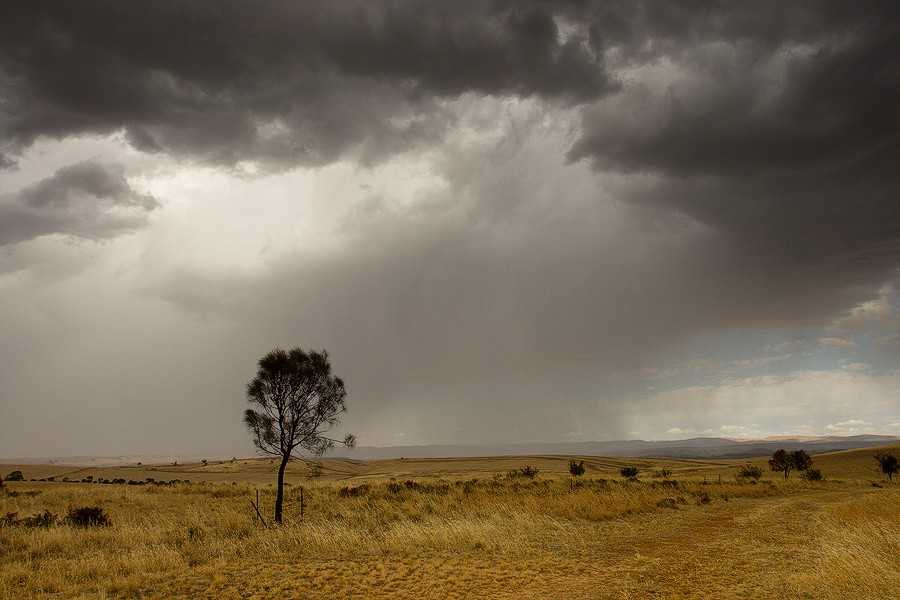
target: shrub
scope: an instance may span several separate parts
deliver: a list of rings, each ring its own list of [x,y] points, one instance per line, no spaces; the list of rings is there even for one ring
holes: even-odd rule
[[[339,490],[339,497],[358,497],[366,494],[371,488],[371,486],[367,484],[363,484],[356,487],[344,487]]]
[[[0,519],[0,526],[11,526],[40,527],[50,527],[56,522],[57,516],[46,509],[41,513],[36,513],[30,517],[22,519],[18,519],[18,512],[9,512]]]
[[[679,484],[677,480],[666,479],[657,483],[655,482],[653,485],[654,489],[658,485],[664,488],[670,487],[674,489],[679,489]]]
[[[668,479],[671,475],[671,470],[664,467],[653,473],[654,478]]]
[[[50,527],[57,521],[57,515],[53,514],[46,508],[43,513],[37,513],[22,520],[21,524],[28,527]]]
[[[761,478],[763,474],[763,469],[757,465],[746,464],[739,469],[737,476],[738,479],[749,479],[758,482]]]
[[[514,469],[507,472],[507,478],[512,479],[522,478],[533,479],[536,477],[539,472],[539,469],[529,466],[527,466],[520,469]]]
[[[657,501],[657,507],[662,508],[673,508],[673,509],[677,507],[675,498],[665,498]]]
[[[810,468],[805,471],[803,476],[807,481],[812,482],[819,482],[824,481],[824,477],[820,470],[816,468]]]
[[[15,470],[8,474],[4,479],[6,481],[24,481],[25,479],[21,471]]]
[[[639,468],[632,466],[629,466],[620,468],[620,475],[625,478],[632,480],[636,480],[639,473]]]
[[[576,477],[580,476],[584,474],[586,470],[583,460],[577,463],[575,460],[570,460],[569,465],[569,471],[572,476]]]
[[[102,507],[97,506],[95,507],[89,507],[73,508],[69,510],[67,518],[68,522],[72,525],[85,527],[96,526],[106,526],[110,525],[110,521],[108,517],[103,511]]]

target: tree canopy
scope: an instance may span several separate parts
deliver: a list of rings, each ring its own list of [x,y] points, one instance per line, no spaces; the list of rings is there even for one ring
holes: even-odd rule
[[[880,471],[889,476],[889,481],[892,481],[892,475],[895,473],[900,472],[900,461],[897,457],[889,453],[879,452],[875,454],[874,458],[878,464]]]
[[[769,464],[772,471],[779,472],[784,472],[784,478],[787,479],[791,470],[806,471],[812,464],[812,459],[804,450],[796,450],[788,453],[783,449],[779,449],[773,453],[772,458],[769,459]]]

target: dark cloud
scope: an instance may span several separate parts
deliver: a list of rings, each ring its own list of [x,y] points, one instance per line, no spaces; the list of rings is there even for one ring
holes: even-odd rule
[[[712,399],[696,402],[697,389],[680,389],[649,404],[634,376],[616,381],[610,371],[635,369],[707,332],[779,330],[779,342],[794,342],[796,328],[821,326],[857,305],[869,308],[835,324],[837,332],[891,321],[893,296],[874,306],[900,265],[898,12],[889,2],[543,1],[496,2],[0,2],[0,169],[41,162],[39,140],[120,132],[129,145],[128,164],[182,203],[160,212],[149,235],[131,238],[126,262],[108,247],[85,277],[40,278],[42,295],[28,289],[27,276],[6,277],[8,346],[23,346],[41,326],[44,346],[18,355],[11,395],[56,399],[73,372],[100,384],[80,391],[86,402],[176,403],[191,407],[194,424],[205,410],[227,421],[257,358],[276,345],[328,348],[353,397],[352,417],[373,435],[399,423],[425,441],[558,438],[569,433],[627,435],[643,420],[716,412]],[[56,233],[103,240],[145,225],[157,201],[134,190],[117,170],[91,161],[62,169],[52,177],[0,199],[0,245]],[[227,167],[258,160],[262,173],[343,162],[282,177],[236,178],[218,169],[180,169],[185,162]],[[83,351],[96,333],[122,379],[95,377],[96,353]],[[57,365],[78,359],[46,382],[25,368],[54,347]],[[68,300],[60,312],[77,336],[31,307],[53,307],[57,297]],[[36,242],[5,251],[20,266],[46,249]],[[732,405],[752,404],[794,406],[796,394],[769,401],[764,391]],[[719,355],[721,336],[710,335],[708,355]],[[122,353],[121,338],[141,340]],[[85,152],[72,142],[60,153]]]
[[[25,148],[39,136],[58,137],[126,130],[128,140],[141,150],[165,150],[225,164],[247,159],[285,165],[328,163],[361,144],[367,161],[435,139],[442,132],[441,114],[433,99],[457,97],[464,93],[531,96],[574,102],[590,101],[615,90],[617,86],[576,35],[562,41],[550,7],[535,5],[501,7],[481,2],[415,2],[407,4],[359,2],[308,3],[266,2],[249,7],[243,2],[44,2],[4,3],[0,17],[0,75],[6,98],[3,136],[7,147]]]
[[[621,93],[583,109],[582,132],[568,153],[569,161],[588,160],[597,172],[631,174],[628,184],[612,193],[616,198],[662,219],[685,215],[722,233],[734,262],[729,267],[760,279],[749,297],[760,301],[734,307],[743,321],[767,307],[772,316],[789,307],[761,302],[763,298],[779,292],[796,304],[820,307],[852,289],[866,289],[869,294],[896,278],[900,257],[900,111],[900,12],[891,4],[794,3],[725,11],[711,2],[703,10],[684,12],[676,2],[654,11],[613,6],[599,23],[609,44],[621,43],[623,63],[653,60],[666,65],[666,86],[637,79],[628,82]]]
[[[145,225],[148,213],[159,205],[151,195],[141,195],[132,189],[120,169],[91,162],[82,162],[59,170],[53,175],[12,195],[0,199],[0,247],[33,239],[42,235],[59,234],[94,240],[110,239]]]

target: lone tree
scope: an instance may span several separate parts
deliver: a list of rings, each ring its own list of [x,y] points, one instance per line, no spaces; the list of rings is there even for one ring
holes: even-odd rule
[[[892,454],[880,452],[873,457],[878,464],[881,471],[889,477],[889,481],[892,481],[892,474],[900,472],[900,462],[897,457]]]
[[[275,506],[274,521],[282,523],[283,486],[285,468],[291,457],[302,450],[318,458],[334,446],[336,441],[326,434],[339,424],[339,416],[346,411],[344,381],[332,374],[327,352],[309,351],[294,347],[289,352],[277,347],[260,359],[256,377],[246,385],[247,402],[255,406],[245,411],[243,420],[253,439],[254,444],[260,453],[281,457]],[[342,442],[347,449],[355,447],[355,436],[347,433]]]
[[[772,471],[779,472],[784,472],[784,478],[787,479],[791,470],[806,471],[812,464],[812,459],[804,450],[797,450],[793,451],[789,454],[783,449],[779,449],[773,453],[772,458],[769,459],[769,464]]]

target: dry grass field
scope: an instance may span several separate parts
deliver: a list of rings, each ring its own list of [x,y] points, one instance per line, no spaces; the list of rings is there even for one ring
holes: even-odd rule
[[[55,481],[8,482],[0,494],[0,598],[474,598],[900,598],[900,485],[875,472],[874,448],[814,457],[827,481],[814,483],[767,473],[759,484],[734,479],[739,467],[749,461],[630,460],[582,457],[588,470],[576,483],[568,474],[568,457],[526,457],[374,461],[324,461],[322,477],[310,478],[303,463],[292,464],[283,526],[270,526],[276,472],[268,459],[208,464],[79,469],[56,466],[4,467],[4,474],[19,468],[28,480],[53,477]],[[66,519],[73,509],[99,507],[110,524],[80,527]],[[632,464],[642,470],[638,481],[625,481],[617,471]],[[535,478],[508,476],[528,465],[540,470]],[[125,480],[125,484],[81,483],[86,477]],[[267,526],[261,525],[251,504],[258,496]],[[142,484],[149,477],[156,481],[191,480],[168,485]]]

